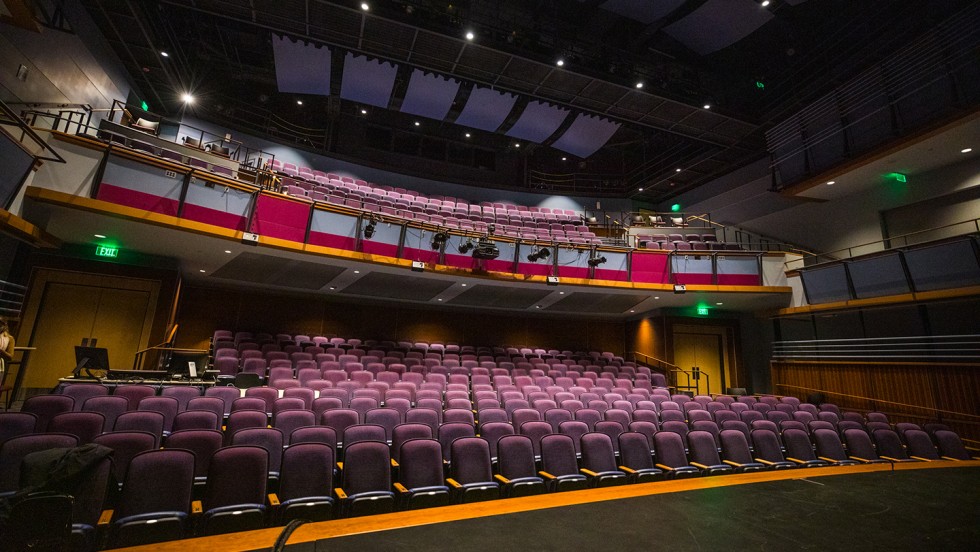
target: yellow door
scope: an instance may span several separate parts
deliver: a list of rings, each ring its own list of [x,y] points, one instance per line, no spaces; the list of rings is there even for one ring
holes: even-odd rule
[[[722,345],[722,336],[711,334],[683,333],[674,332],[673,336],[674,352],[674,364],[683,370],[695,373],[689,385],[696,385],[697,389],[686,390],[678,389],[682,391],[692,391],[696,394],[718,394],[723,393],[725,383],[723,378]],[[678,386],[686,385],[687,378],[681,373],[676,380]]]

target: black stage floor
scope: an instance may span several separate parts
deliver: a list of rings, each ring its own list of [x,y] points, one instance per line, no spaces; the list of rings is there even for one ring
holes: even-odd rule
[[[534,551],[609,550],[613,551],[756,550],[786,551],[795,550],[980,550],[980,467],[869,473],[777,481],[653,495],[485,517],[319,540],[314,550],[335,552],[394,551]],[[311,550],[310,542],[294,549]]]

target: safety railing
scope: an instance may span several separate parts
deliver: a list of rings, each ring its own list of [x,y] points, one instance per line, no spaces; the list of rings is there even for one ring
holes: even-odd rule
[[[786,267],[787,271],[827,262],[844,260],[871,253],[876,253],[893,249],[925,243],[939,239],[965,235],[973,233],[980,233],[980,218],[974,218],[958,222],[851,246],[823,253],[807,253],[801,258],[787,260]]]
[[[25,286],[2,280],[0,280],[0,313],[7,317],[18,318],[21,312],[27,289]]]
[[[778,341],[773,343],[771,359],[776,360],[801,360],[878,361],[921,362],[925,361],[948,362],[980,362],[980,335],[940,335],[930,336],[809,340]]]
[[[633,350],[630,354],[634,362],[642,363],[664,374],[669,387],[679,392],[689,392],[695,395],[700,394],[700,384],[703,377],[705,389],[710,389],[710,382],[709,375],[699,370],[686,370],[670,362]]]

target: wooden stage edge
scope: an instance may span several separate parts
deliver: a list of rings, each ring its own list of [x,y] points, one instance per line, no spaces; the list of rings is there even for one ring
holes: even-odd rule
[[[289,539],[288,544],[313,542],[324,539],[499,515],[652,495],[775,481],[809,479],[828,476],[904,470],[937,469],[980,467],[980,461],[967,461],[957,462],[937,461],[925,463],[871,464],[852,466],[785,470],[779,471],[706,477],[558,493],[443,507],[305,524],[296,529]],[[253,531],[173,541],[119,550],[151,552],[236,551],[270,549],[283,528],[277,527]]]

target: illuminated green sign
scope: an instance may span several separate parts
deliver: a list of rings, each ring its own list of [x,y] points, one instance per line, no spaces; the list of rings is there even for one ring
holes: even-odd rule
[[[700,316],[707,316],[709,313],[709,308],[706,306],[698,306],[697,309],[697,314]]]
[[[118,257],[119,251],[120,250],[116,247],[101,245],[96,246],[95,256],[100,257],[114,258]]]
[[[680,211],[681,206],[677,203],[671,205],[671,210],[672,212],[676,212]]]
[[[143,102],[142,100],[141,105],[142,110],[147,111],[149,111],[149,107],[147,103],[144,100]]]

